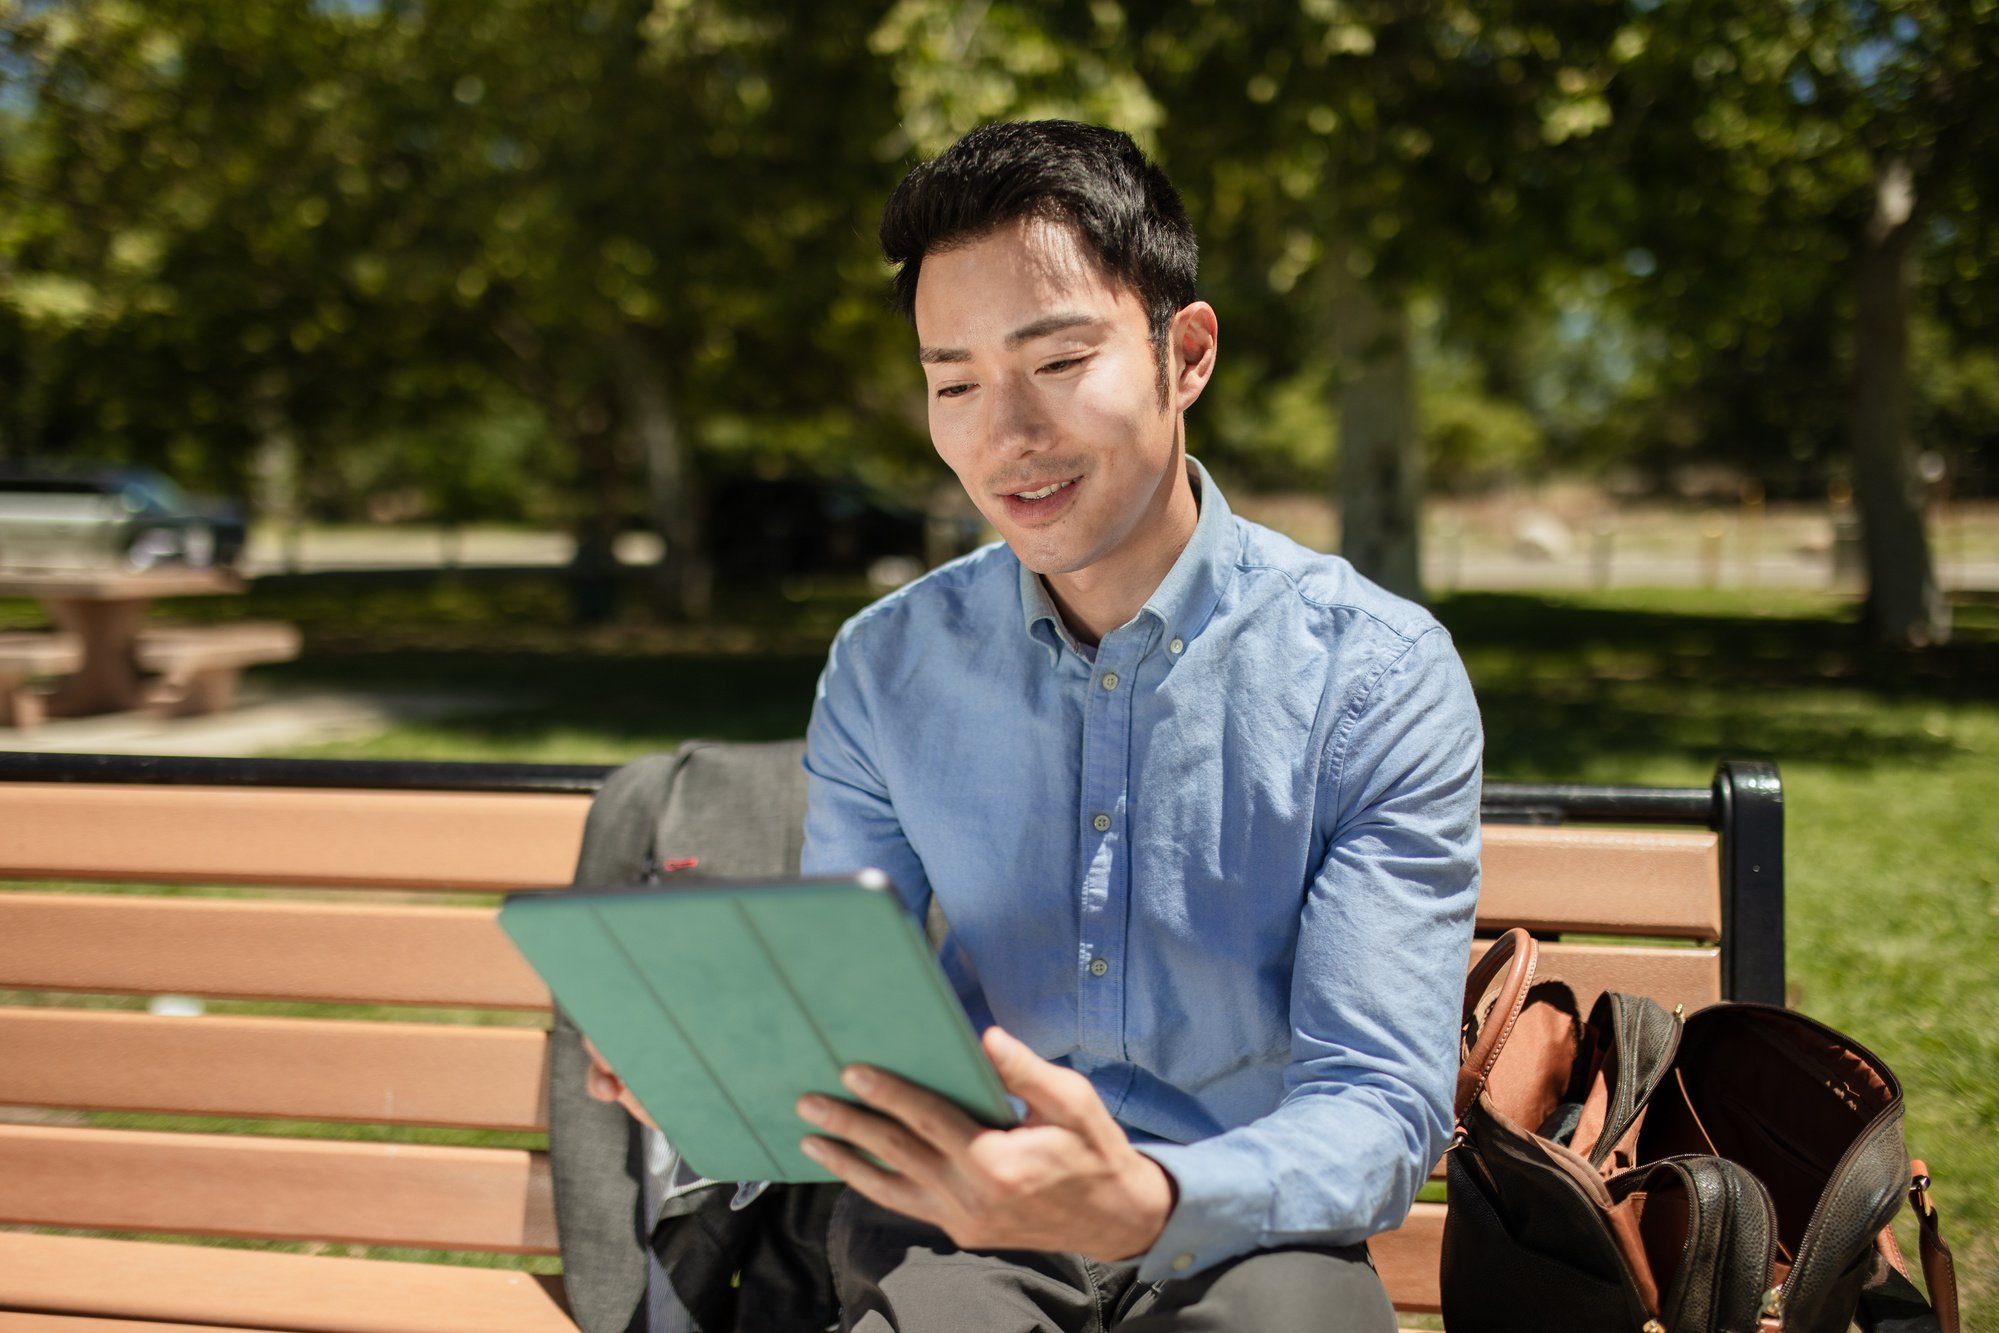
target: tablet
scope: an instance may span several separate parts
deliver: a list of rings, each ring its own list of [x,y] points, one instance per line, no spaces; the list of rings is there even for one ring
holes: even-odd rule
[[[842,878],[736,881],[712,880],[512,895],[499,913],[499,923],[572,1019],[610,1063],[692,1169],[715,1180],[825,1181],[836,1178],[798,1151],[799,1139],[814,1130],[795,1113],[796,1098],[809,1090],[850,1100],[838,1072],[851,1062],[873,1065],[943,1094],[981,1123],[1001,1127],[1015,1122],[1003,1088],[916,924],[879,871]]]

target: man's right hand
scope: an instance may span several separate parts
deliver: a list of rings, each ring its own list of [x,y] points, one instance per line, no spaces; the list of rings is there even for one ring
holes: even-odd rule
[[[590,1097],[603,1102],[614,1102],[622,1106],[638,1121],[649,1128],[657,1127],[628,1087],[603,1058],[588,1037],[582,1037],[582,1046],[591,1063],[586,1078],[586,1087]]]

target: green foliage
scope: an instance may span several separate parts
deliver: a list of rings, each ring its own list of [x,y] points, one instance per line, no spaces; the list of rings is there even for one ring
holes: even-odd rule
[[[1493,396],[1477,383],[1477,369],[1461,357],[1440,357],[1425,365],[1427,383],[1420,394],[1421,432],[1425,448],[1426,471],[1434,491],[1450,494],[1474,493],[1531,477],[1544,457],[1545,439],[1541,426],[1519,402]]]
[[[1918,449],[1935,452],[1947,467],[1947,477],[1957,485],[1988,493],[1999,476],[1999,347],[1967,343],[1939,320],[1922,320],[1912,329],[1912,436]]]
[[[1129,25],[1124,6],[1111,0],[1088,4],[959,3],[955,0],[895,0],[869,38],[869,48],[887,62],[897,89],[898,126],[884,143],[893,155],[933,156],[976,125],[992,120],[1062,118],[1117,126],[1150,146],[1165,112],[1129,60]]]
[[[1331,366],[1323,360],[1308,362],[1285,373],[1273,369],[1246,348],[1245,355],[1220,357],[1215,375],[1189,423],[1190,450],[1259,490],[1298,485],[1298,479],[1330,477],[1336,453],[1337,426],[1332,409]]]
[[[1926,219],[1914,424],[1966,477],[1999,472],[1988,380],[1999,241],[1993,208],[1999,26],[1978,7],[1928,0],[1772,6],[1742,1],[1451,4],[897,0],[807,6],[795,0],[512,0],[326,5],[307,0],[10,0],[0,7],[0,453],[141,458],[201,488],[242,490],[289,456],[309,510],[350,514],[376,488],[425,490],[427,511],[624,525],[644,509],[637,403],[655,390],[701,468],[853,466],[915,492],[933,483],[905,331],[885,309],[873,234],[879,202],[905,166],[984,118],[1061,114],[1123,125],[1159,154],[1184,190],[1204,240],[1203,291],[1223,312],[1224,372],[1199,411],[1197,447],[1270,484],[1315,484],[1332,457],[1330,291],[1348,280],[1437,313],[1418,353],[1427,446],[1452,479],[1633,459],[1662,472],[1691,457],[1726,457],[1800,490],[1841,465],[1851,255],[1882,154],[1909,157]]]
[[[1922,237],[1920,305],[1966,335],[1965,348],[1987,338],[1992,246],[1990,185],[1999,153],[1999,89],[1994,72],[1999,30],[1983,8],[1929,0],[1776,6],[1733,0],[1654,7],[1632,26],[1645,42],[1611,87],[1613,119],[1608,136],[1628,188],[1603,195],[1606,232],[1640,262],[1622,272],[1620,299],[1666,338],[1661,377],[1696,418],[1708,452],[1780,473],[1803,466],[1822,477],[1845,447],[1844,384],[1860,351],[1847,333],[1854,315],[1851,275],[1875,209],[1877,185],[1889,163],[1907,166]]]

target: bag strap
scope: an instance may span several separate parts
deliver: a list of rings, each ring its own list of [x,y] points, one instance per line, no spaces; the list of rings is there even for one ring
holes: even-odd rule
[[[1941,1236],[1938,1212],[1929,1196],[1931,1179],[1924,1161],[1917,1159],[1911,1162],[1910,1202],[1919,1224],[1920,1257],[1931,1302],[1945,1333],[1959,1333],[1959,1314],[1953,1256]]]
[[[1459,1123],[1483,1090],[1526,1001],[1538,963],[1538,942],[1523,928],[1515,927],[1505,932],[1488,949],[1468,975],[1461,1015],[1461,1058],[1456,1090],[1454,1113]],[[1505,968],[1495,1004],[1468,1050],[1464,1040],[1474,1026],[1482,1002]]]
[[[1885,1272],[1861,1293],[1857,1322],[1869,1333],[1961,1333],[1953,1259],[1940,1235],[1937,1212],[1929,1197],[1930,1177],[1923,1161],[1911,1161],[1910,1203],[1920,1227],[1920,1254],[1928,1298],[1910,1281],[1908,1264],[1890,1228],[1884,1228],[1876,1237],[1876,1248],[1886,1264]]]

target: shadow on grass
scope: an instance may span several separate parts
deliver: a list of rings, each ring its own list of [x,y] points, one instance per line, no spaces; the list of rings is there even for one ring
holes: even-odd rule
[[[1631,778],[1650,767],[1703,772],[1719,757],[1761,755],[1855,767],[1932,762],[1953,752],[1952,728],[1935,724],[1938,709],[1999,700],[1999,596],[1960,597],[1956,640],[1924,653],[1887,653],[1864,647],[1851,601],[1774,590],[1617,592],[1602,593],[1461,593],[1438,602],[1479,691],[1495,778]],[[261,674],[271,680],[358,689],[418,686],[505,694],[533,702],[505,711],[426,725],[435,749],[472,739],[485,754],[529,756],[552,745],[613,758],[693,736],[768,740],[802,734],[827,643],[841,622],[872,595],[863,585],[833,582],[721,589],[714,621],[700,626],[651,624],[629,611],[639,600],[628,588],[626,619],[580,630],[570,623],[574,602],[559,570],[385,578],[362,575],[261,580],[247,596],[179,602],[161,612],[189,619],[275,618],[299,624],[307,646],[302,660]]]
[[[1952,753],[1956,746],[1926,714],[1944,704],[1999,699],[1999,618],[1990,607],[1967,602],[1956,642],[1924,653],[1885,653],[1863,647],[1852,607],[1813,598],[1778,599],[1775,610],[1741,595],[1704,604],[1698,594],[1535,595],[1482,593],[1453,596],[1437,607],[1464,655],[1480,697],[1493,776],[1553,779],[1631,770],[1641,761],[1674,759],[1702,769],[1720,757],[1763,756],[1857,767],[1931,761]]]
[[[803,735],[823,654],[663,653],[645,656],[598,655],[585,651],[542,653],[469,648],[454,651],[340,652],[313,653],[292,666],[271,671],[268,679],[362,690],[420,685],[475,693],[489,691],[536,701],[508,711],[440,720],[427,724],[435,733],[476,735],[487,750],[502,752],[516,742],[524,754],[555,732],[596,734],[631,753],[695,736],[741,740],[771,740]]]

